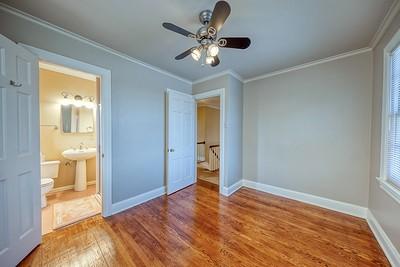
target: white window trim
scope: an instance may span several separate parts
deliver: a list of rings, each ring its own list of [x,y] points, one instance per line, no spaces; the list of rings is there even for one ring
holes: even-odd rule
[[[400,204],[400,194],[399,189],[398,189],[395,187],[385,179],[380,177],[377,177],[377,179],[379,182],[381,188],[390,196]]]
[[[400,204],[400,189],[398,188],[388,181],[386,173],[386,169],[387,159],[386,155],[387,151],[388,129],[388,121],[387,116],[389,109],[389,104],[388,97],[390,92],[391,78],[390,67],[391,57],[391,53],[396,47],[400,45],[400,29],[393,37],[391,41],[387,45],[384,50],[383,61],[383,85],[382,106],[382,110],[381,147],[380,170],[380,175],[377,179],[381,187],[386,193]]]

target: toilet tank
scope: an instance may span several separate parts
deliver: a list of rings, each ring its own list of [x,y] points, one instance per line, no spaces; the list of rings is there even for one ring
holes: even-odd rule
[[[41,178],[51,178],[53,179],[58,177],[59,167],[60,161],[45,161],[41,162]]]

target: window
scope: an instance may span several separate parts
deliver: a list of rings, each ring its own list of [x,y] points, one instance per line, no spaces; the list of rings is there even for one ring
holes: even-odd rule
[[[382,144],[381,167],[381,172],[379,180],[382,188],[391,196],[400,203],[400,55],[399,34],[396,35],[385,50],[384,60],[385,64],[384,76],[385,82],[384,95],[383,99],[382,128]],[[396,45],[392,44],[397,40]]]
[[[387,180],[396,186],[400,188],[400,46],[397,47],[390,55],[389,75],[390,81],[388,85],[389,87],[387,109],[386,139],[386,158],[385,171]]]

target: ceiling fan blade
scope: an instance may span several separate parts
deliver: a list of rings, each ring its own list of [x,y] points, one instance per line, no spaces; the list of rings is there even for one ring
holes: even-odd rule
[[[174,24],[170,23],[163,23],[162,26],[167,29],[177,33],[183,35],[187,37],[194,38],[196,38],[196,35]]]
[[[212,67],[216,67],[218,64],[219,66],[220,60],[218,56],[215,56],[214,59],[213,63],[211,65]]]
[[[251,41],[249,38],[245,37],[226,37],[228,38],[223,37],[218,40],[218,45],[221,47],[230,48],[241,49],[245,49],[249,47],[251,43]]]
[[[208,30],[209,34],[214,35],[218,32],[219,32],[229,15],[231,11],[230,5],[225,1],[218,1],[216,4],[212,13],[212,17],[208,25]]]
[[[196,47],[193,47],[189,49],[180,54],[175,57],[175,60],[180,60],[186,57],[191,54],[192,50]]]

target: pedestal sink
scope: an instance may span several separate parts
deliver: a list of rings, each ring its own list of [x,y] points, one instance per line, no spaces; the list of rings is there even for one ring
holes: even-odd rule
[[[95,157],[97,152],[96,153],[96,148],[87,148],[85,149],[69,149],[62,152],[62,156],[70,160],[75,160],[77,161],[76,168],[75,181],[74,190],[77,191],[82,191],[86,190],[87,187],[86,160]]]

